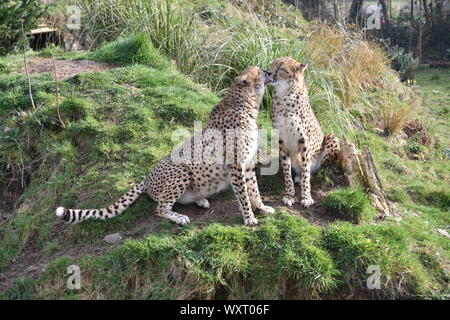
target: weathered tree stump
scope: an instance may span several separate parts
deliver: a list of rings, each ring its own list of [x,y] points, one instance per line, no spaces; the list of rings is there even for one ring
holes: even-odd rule
[[[370,150],[368,146],[365,147],[363,152],[359,151],[354,144],[350,143],[344,136],[340,147],[341,151],[339,155],[341,166],[348,184],[350,187],[361,188],[367,192],[375,209],[378,211],[380,219],[388,216],[398,216],[394,205],[389,201],[383,188]]]

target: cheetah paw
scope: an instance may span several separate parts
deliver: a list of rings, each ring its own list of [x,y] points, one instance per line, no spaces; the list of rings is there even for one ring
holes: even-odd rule
[[[197,200],[196,202],[197,206],[201,207],[202,208],[206,208],[204,209],[210,208],[210,204],[208,200],[205,198],[203,199]]]
[[[262,207],[258,208],[259,212],[262,214],[271,214],[275,212],[275,209],[269,206],[263,205]]]
[[[301,205],[306,208],[310,207],[313,203],[314,205],[314,200],[312,198],[308,198],[306,199],[302,199],[301,201]]]
[[[254,217],[250,217],[248,218],[244,218],[244,225],[249,226],[254,226],[258,224],[258,220]]]
[[[294,197],[290,196],[285,196],[283,199],[283,203],[288,206],[292,206],[295,202],[295,201]]]
[[[179,214],[177,216],[171,217],[167,217],[171,220],[180,225],[184,225],[190,223],[189,217],[185,215]]]

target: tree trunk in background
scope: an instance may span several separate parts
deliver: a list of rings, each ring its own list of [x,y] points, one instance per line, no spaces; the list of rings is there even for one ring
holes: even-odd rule
[[[311,20],[316,18],[320,18],[320,5],[322,1],[323,0],[301,0],[300,2],[300,6],[302,10],[306,20]]]
[[[333,6],[335,21],[338,23],[343,24],[345,19],[342,12],[343,12],[340,7],[339,2],[339,0],[334,0],[333,2]]]
[[[348,23],[353,23],[358,24],[361,22],[362,12],[363,0],[353,0],[353,1],[350,8],[348,19]]]
[[[411,0],[410,3],[410,27],[412,31],[414,28],[414,0]],[[413,33],[411,30],[409,38],[408,51],[410,52],[414,51],[412,49],[412,41]]]
[[[385,26],[386,28],[389,24],[389,20],[390,20],[389,18],[386,2],[385,0],[379,0],[380,4],[381,2],[382,10],[385,22]]]
[[[419,18],[419,33],[416,47],[415,52],[415,54],[414,54],[417,59],[418,57],[420,62],[422,59],[422,46],[423,28],[421,20]],[[423,15],[422,14],[422,7],[423,7],[422,3],[419,2],[419,16]],[[425,5],[426,7],[426,0],[422,0]]]
[[[425,15],[426,23],[426,24],[429,28],[432,24],[432,22],[431,20],[429,8],[426,0],[422,0],[423,7]]]

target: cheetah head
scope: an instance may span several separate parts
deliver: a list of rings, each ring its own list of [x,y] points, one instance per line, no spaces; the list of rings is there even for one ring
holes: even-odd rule
[[[272,65],[271,71],[273,75],[274,80],[273,82],[274,86],[280,85],[289,81],[292,80],[303,83],[304,81],[304,72],[307,68],[307,64],[302,64],[290,57],[279,58],[275,59]]]
[[[257,96],[262,98],[264,93],[265,85],[273,81],[271,72],[262,69],[258,67],[252,66],[254,67],[249,67],[244,70],[235,78],[234,83],[237,86],[254,92]]]

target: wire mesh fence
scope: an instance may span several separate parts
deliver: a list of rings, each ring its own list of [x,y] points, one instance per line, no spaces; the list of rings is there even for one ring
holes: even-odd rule
[[[288,3],[300,7],[305,18],[309,20],[317,19],[324,20],[343,25],[353,23],[365,30],[368,36],[385,41],[388,46],[401,48],[417,57],[423,63],[435,61],[450,62],[450,0],[325,0],[284,0]]]

